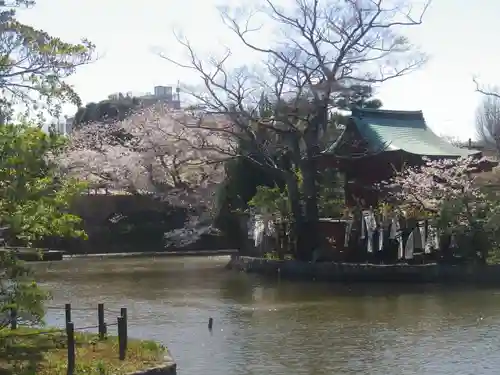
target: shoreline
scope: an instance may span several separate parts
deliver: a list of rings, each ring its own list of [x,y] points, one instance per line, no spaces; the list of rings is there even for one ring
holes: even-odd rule
[[[443,284],[470,284],[500,286],[500,265],[476,265],[472,264],[458,265],[446,265],[433,263],[418,265],[395,264],[391,265],[342,263],[324,262],[316,263],[259,258],[233,255],[226,266],[227,269],[293,280],[308,280],[337,283],[350,282],[373,283],[385,283],[424,284],[428,283]]]
[[[75,364],[82,371],[89,374],[108,373],[128,375],[175,375],[177,367],[168,348],[153,340],[128,338],[125,360],[120,360],[118,350],[118,337],[110,335],[99,341],[97,334],[88,331],[76,330],[73,335],[75,344],[74,352]],[[17,354],[17,360],[16,365],[23,367],[36,361],[37,367],[37,374],[46,375],[65,375],[68,361],[68,353],[64,344],[68,342],[66,331],[54,327],[38,328],[20,326],[16,329],[6,328],[0,330],[0,337],[4,339],[14,338],[10,345],[10,351]],[[12,370],[10,358],[0,355],[0,372]]]
[[[148,251],[142,252],[138,251],[134,252],[110,253],[70,253],[60,250],[28,248],[3,248],[0,252],[8,251],[12,251],[20,260],[28,262],[37,262],[58,261],[69,260],[75,258],[109,258],[113,259],[128,258],[147,258],[153,257],[157,258],[164,257],[205,257],[228,256],[237,256],[239,252],[237,249],[215,250],[202,250],[168,251],[158,251],[154,252]]]
[[[64,254],[63,259],[82,258],[130,258],[162,257],[203,257],[226,256],[237,256],[239,250],[233,249],[228,250],[216,250],[212,251],[208,250],[190,251],[176,251],[154,252],[135,252],[113,253],[80,254]]]

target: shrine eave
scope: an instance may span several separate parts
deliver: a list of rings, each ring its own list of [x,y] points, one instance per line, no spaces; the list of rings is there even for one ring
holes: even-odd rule
[[[351,115],[346,128],[338,140],[322,153],[326,156],[333,156],[338,155],[337,148],[342,144],[346,143],[345,137],[349,127],[353,127],[367,145],[367,156],[386,151],[401,151],[420,156],[444,158],[453,158],[475,156],[480,156],[482,151],[456,147],[434,133],[427,125],[421,111],[394,111],[388,110],[354,109]]]

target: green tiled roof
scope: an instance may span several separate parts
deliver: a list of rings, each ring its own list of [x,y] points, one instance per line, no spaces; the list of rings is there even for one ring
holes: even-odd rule
[[[426,125],[423,115],[421,111],[399,111],[356,109],[352,111],[350,126],[355,125],[361,135],[368,144],[371,151],[376,152],[385,149],[388,151],[395,151],[400,150],[409,153],[423,156],[464,157],[481,153],[476,150],[472,150],[456,147],[438,136],[430,129]],[[336,141],[329,149],[325,150],[326,154],[333,153],[337,145]]]

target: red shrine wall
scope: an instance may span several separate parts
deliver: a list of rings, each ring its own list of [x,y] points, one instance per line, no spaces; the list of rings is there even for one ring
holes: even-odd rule
[[[353,207],[360,201],[364,208],[374,207],[378,206],[381,194],[373,189],[374,184],[389,180],[394,175],[395,171],[401,171],[405,165],[417,165],[421,163],[422,158],[399,151],[387,151],[371,156],[367,156],[356,160],[340,159],[330,156],[324,156],[318,162],[319,171],[335,168],[345,175],[348,182],[344,187],[346,195],[346,205]]]

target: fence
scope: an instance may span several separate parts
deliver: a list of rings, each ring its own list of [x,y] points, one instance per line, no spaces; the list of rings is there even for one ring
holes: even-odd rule
[[[118,358],[122,361],[126,359],[128,340],[128,325],[127,308],[123,307],[120,311],[107,309],[102,302],[97,305],[97,314],[98,324],[94,326],[87,326],[75,328],[72,318],[72,311],[78,310],[95,311],[95,308],[86,307],[82,308],[73,308],[68,302],[64,307],[54,306],[44,306],[48,310],[65,310],[66,328],[58,330],[39,331],[31,333],[21,333],[9,336],[12,337],[22,337],[58,333],[66,333],[67,355],[67,375],[74,375],[75,367],[75,348],[75,331],[83,331],[97,328],[99,340],[104,341],[107,336],[107,329],[111,326],[117,326],[118,330]],[[17,330],[19,317],[16,310],[14,308],[10,313],[9,321],[11,330]],[[105,312],[118,315],[115,323],[105,323]],[[208,330],[212,333],[214,322],[214,318],[208,317]],[[180,321],[168,321],[166,320],[162,323],[167,323],[178,324]],[[207,320],[195,322],[206,325]],[[194,323],[191,320],[190,324]]]
[[[66,325],[65,329],[57,330],[51,330],[44,332],[37,332],[14,335],[17,337],[21,337],[37,335],[57,333],[57,332],[66,333],[67,345],[67,375],[74,375],[75,367],[75,331],[82,331],[97,328],[99,340],[104,341],[107,336],[107,329],[111,326],[117,326],[118,330],[118,359],[124,361],[126,357],[128,338],[127,307],[121,308],[119,312],[105,309],[103,303],[99,303],[97,307],[97,312],[98,324],[94,326],[89,326],[76,328],[72,320],[72,311],[71,304],[65,304],[64,308],[56,307],[52,306],[47,309],[65,310],[65,319]],[[18,327],[18,319],[17,312],[14,308],[10,313],[10,329],[15,331]],[[119,314],[116,323],[105,323],[105,311]]]

